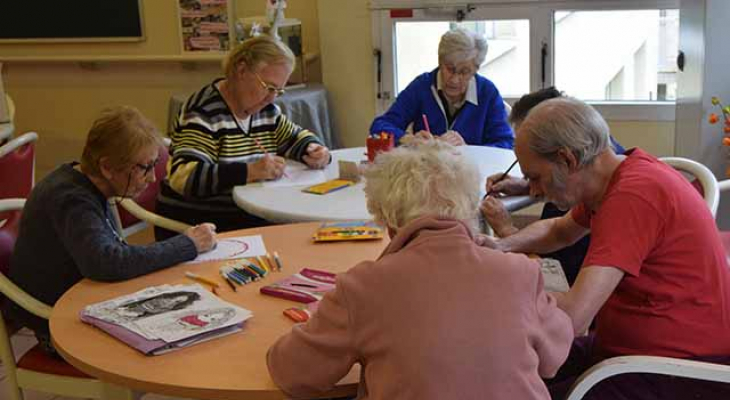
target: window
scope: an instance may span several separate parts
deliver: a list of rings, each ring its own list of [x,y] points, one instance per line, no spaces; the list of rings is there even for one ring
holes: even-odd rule
[[[475,0],[466,6],[454,0],[444,0],[437,6],[425,0],[373,0],[374,42],[380,51],[377,88],[379,113],[385,111],[397,94],[419,74],[433,70],[438,64],[437,48],[440,36],[456,25],[484,34],[489,43],[488,56],[478,72],[494,82],[505,100],[512,102],[524,94],[552,85],[568,94],[592,103],[613,120],[673,120],[677,77],[676,57],[678,52],[679,20],[679,0],[565,0],[561,1]]]
[[[628,101],[663,101],[676,99],[676,65],[674,58],[678,52],[679,18],[678,10],[653,10],[585,11],[556,11],[554,21],[555,43],[555,85],[567,93],[585,100]]]

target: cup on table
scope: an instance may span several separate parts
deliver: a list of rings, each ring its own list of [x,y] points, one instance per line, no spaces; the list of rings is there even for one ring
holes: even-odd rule
[[[379,133],[381,134],[371,134],[366,140],[366,144],[368,161],[372,163],[377,154],[381,152],[385,152],[390,150],[395,147],[394,140],[394,135],[384,132]]]

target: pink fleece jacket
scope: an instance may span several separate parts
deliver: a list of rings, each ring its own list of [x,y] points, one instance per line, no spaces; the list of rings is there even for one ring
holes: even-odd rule
[[[470,230],[460,221],[425,217],[416,220],[400,230],[377,261],[365,261],[337,277],[336,289],[325,296],[316,313],[308,323],[298,325],[274,344],[267,354],[268,367],[274,382],[289,396],[297,398],[318,395],[330,389],[357,363],[363,365],[358,399],[549,399],[549,394],[540,377],[552,377],[566,358],[573,338],[572,324],[567,315],[556,307],[555,299],[543,291],[543,282],[538,263],[522,255],[506,254],[475,245]]]

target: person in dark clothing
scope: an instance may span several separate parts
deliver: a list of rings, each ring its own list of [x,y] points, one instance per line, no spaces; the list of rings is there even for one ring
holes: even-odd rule
[[[574,282],[587,252],[590,241],[590,234],[581,239],[573,245],[542,256],[555,259],[559,261],[571,286]],[[514,225],[508,212],[500,201],[492,195],[482,201],[480,208],[482,215],[494,231],[497,236],[502,237],[510,236],[519,230]],[[548,87],[523,96],[515,103],[509,116],[509,121],[515,130],[524,121],[530,110],[545,100],[563,96],[561,92],[554,87]],[[487,192],[492,191],[498,195],[529,195],[529,188],[527,180],[518,177],[508,176],[500,180],[502,173],[488,177],[486,185]],[[547,219],[562,216],[567,212],[559,209],[553,204],[548,202],[544,205],[540,219]],[[611,135],[610,140],[616,154],[622,154],[626,151]]]
[[[19,228],[19,234],[10,263],[9,278],[21,288],[40,301],[51,306],[73,285],[85,278],[106,282],[122,281],[159,270],[195,258],[198,254],[212,249],[215,244],[215,225],[204,224],[190,228],[184,233],[164,241],[142,246],[129,245],[121,235],[110,210],[108,200],[115,197],[134,197],[143,191],[155,179],[154,170],[161,139],[154,125],[137,110],[131,107],[121,106],[106,110],[90,129],[80,163],[63,164],[36,185],[26,201]],[[50,354],[56,353],[50,342],[48,321],[31,314],[9,300],[3,307],[11,320],[34,331],[39,341]]]

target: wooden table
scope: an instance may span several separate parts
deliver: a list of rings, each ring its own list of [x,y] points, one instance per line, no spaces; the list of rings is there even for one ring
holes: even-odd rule
[[[313,244],[310,238],[318,223],[305,223],[244,230],[228,233],[224,236],[236,236],[261,234],[269,252],[278,251],[284,264],[284,270],[270,275],[261,281],[241,287],[235,293],[223,283],[218,273],[218,262],[178,266],[121,283],[105,283],[83,280],[70,289],[55,305],[50,322],[51,333],[56,348],[69,363],[88,374],[100,379],[137,390],[191,398],[212,399],[280,399],[285,396],[275,386],[268,374],[265,356],[268,349],[278,337],[290,330],[294,323],[281,314],[284,309],[299,304],[259,294],[260,287],[296,272],[304,266],[338,272],[345,271],[360,261],[377,258],[389,241],[344,242],[321,244]],[[145,356],[105,333],[79,320],[79,312],[87,305],[131,293],[149,286],[164,284],[194,283],[183,276],[187,270],[222,282],[219,297],[253,311],[254,317],[247,322],[243,332],[196,345],[160,356]],[[359,369],[355,367],[328,396],[355,395],[357,387]]]

